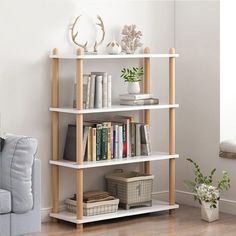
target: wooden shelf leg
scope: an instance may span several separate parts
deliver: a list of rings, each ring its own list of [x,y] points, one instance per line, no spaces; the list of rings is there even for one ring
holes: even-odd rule
[[[51,132],[52,138],[51,136],[52,142],[52,160],[58,160],[59,158],[59,113],[55,112],[52,112],[51,123],[52,121],[52,128]],[[52,59],[52,102],[51,100],[52,107],[59,107],[59,59]],[[52,210],[53,213],[58,213],[59,211],[59,167],[57,166],[52,166],[52,201],[53,205]],[[58,50],[56,49],[57,48],[53,49],[53,54],[56,55],[58,54]]]
[[[170,108],[169,111],[169,154],[171,155],[175,154],[175,108]],[[169,103],[171,104],[175,104],[175,59],[176,58],[172,57],[169,60]],[[170,159],[169,162],[169,204],[174,206],[175,202],[175,159]],[[170,54],[174,54],[176,49],[172,48],[170,50]],[[172,214],[176,211],[170,209],[170,214]]]
[[[83,60],[81,59],[77,59],[76,62],[76,106],[78,110],[83,109]],[[76,160],[78,164],[82,164],[83,162],[83,115],[80,114],[76,116]],[[83,218],[83,169],[78,169],[80,170],[76,170],[76,186],[77,202],[77,206],[76,211],[77,219],[82,220]],[[83,53],[81,49],[77,49],[77,55],[82,55]],[[78,229],[83,230],[83,224],[78,224],[77,227]]]
[[[150,93],[150,58],[144,58],[144,93]],[[150,125],[150,110],[145,110],[144,113],[144,121],[145,123]],[[149,174],[151,173],[151,170],[150,161],[146,161],[148,162],[144,162],[144,173]],[[145,48],[144,51],[145,54],[149,54],[150,53],[150,49],[149,48]]]

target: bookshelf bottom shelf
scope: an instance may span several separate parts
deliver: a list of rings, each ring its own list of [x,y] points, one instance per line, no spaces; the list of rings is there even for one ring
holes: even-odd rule
[[[116,212],[114,213],[104,214],[93,216],[84,216],[82,220],[80,220],[76,219],[76,215],[73,213],[67,211],[63,211],[58,213],[51,213],[50,216],[57,219],[62,220],[69,222],[71,222],[77,224],[87,223],[105,220],[118,218],[143,214],[157,212],[180,208],[178,204],[171,205],[170,206],[168,202],[166,202],[154,200],[152,202],[152,206],[150,207],[144,207],[132,208],[129,210],[120,209]]]

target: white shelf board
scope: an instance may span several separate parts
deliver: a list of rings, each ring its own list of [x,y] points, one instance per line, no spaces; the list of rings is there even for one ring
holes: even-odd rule
[[[179,156],[178,154],[170,155],[166,153],[160,152],[156,152],[149,156],[141,156],[131,157],[120,159],[105,160],[101,161],[96,161],[92,162],[92,161],[82,163],[84,164],[79,165],[75,162],[73,162],[65,160],[54,161],[52,160],[49,161],[50,164],[64,167],[76,169],[84,169],[98,167],[108,166],[117,165],[134,163],[138,163],[148,161],[169,160],[167,159],[179,158]]]
[[[169,203],[161,201],[153,200],[152,205],[151,207],[144,207],[132,208],[129,210],[120,209],[116,212],[114,213],[104,214],[93,216],[84,216],[82,220],[78,220],[76,217],[76,214],[67,211],[63,211],[59,213],[50,213],[51,217],[70,222],[78,224],[87,223],[105,220],[118,218],[131,216],[149,213],[150,213],[163,211],[180,208],[178,204],[173,205],[169,205]]]
[[[120,54],[116,55],[100,54],[95,55],[91,54],[92,55],[86,54],[87,55],[78,56],[74,54],[63,54],[55,55],[51,54],[50,57],[50,58],[61,59],[126,59],[145,58],[164,58],[179,57],[179,54]]]
[[[118,105],[114,105],[111,107],[105,108],[101,108],[85,109],[79,110],[74,108],[66,107],[54,108],[56,107],[50,107],[49,110],[53,112],[67,113],[72,114],[83,114],[102,113],[114,112],[131,111],[145,110],[150,109],[150,110],[155,109],[161,109],[178,108],[179,106],[179,104],[158,104],[156,105],[142,105],[134,106]]]

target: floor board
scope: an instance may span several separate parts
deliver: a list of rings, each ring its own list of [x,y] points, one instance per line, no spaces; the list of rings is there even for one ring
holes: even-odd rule
[[[173,216],[169,216],[168,212],[150,214],[139,216],[131,217],[115,220],[110,220],[94,223],[84,224],[84,229],[83,234],[76,229],[74,224],[60,222],[62,223],[47,223],[42,225],[42,233],[33,234],[30,236],[71,236],[75,235],[92,236],[164,236],[232,236],[236,236],[236,216],[220,213],[220,220],[212,223],[208,223],[201,220],[200,215],[200,210],[201,209],[187,206],[180,206],[180,207]]]

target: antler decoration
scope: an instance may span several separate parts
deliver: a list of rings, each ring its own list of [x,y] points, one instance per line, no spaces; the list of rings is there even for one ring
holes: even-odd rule
[[[102,34],[102,38],[98,43],[96,39],[96,41],[94,45],[94,52],[97,53],[97,49],[99,45],[100,46],[104,40],[105,36],[105,29],[104,24],[102,19],[98,14],[97,18],[99,21],[100,22],[95,24],[97,25],[101,28]]]
[[[80,47],[84,48],[84,52],[88,52],[87,46],[88,42],[87,40],[85,44],[81,44],[76,41],[76,39],[78,35],[78,30],[75,34],[74,31],[75,27],[81,15],[77,17],[76,18],[74,22],[71,26],[70,31],[71,29],[71,36],[72,40],[74,43],[75,44]]]

